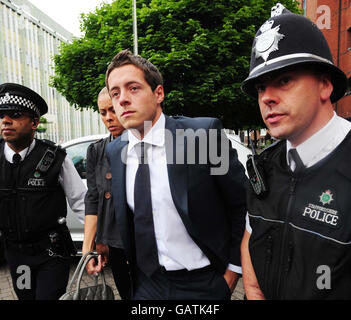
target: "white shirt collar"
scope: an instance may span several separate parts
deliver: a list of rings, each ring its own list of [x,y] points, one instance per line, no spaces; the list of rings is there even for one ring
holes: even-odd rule
[[[133,149],[135,145],[142,141],[149,144],[156,146],[160,146],[160,147],[164,146],[165,140],[165,133],[164,135],[165,127],[165,117],[163,113],[162,112],[159,118],[142,140],[138,139],[132,132],[130,129],[127,130],[128,134],[129,145],[128,146],[128,152],[129,152]]]
[[[5,157],[8,162],[13,163],[13,156],[16,152],[11,149],[8,145],[9,144],[5,143],[4,150]],[[21,161],[23,161],[26,156],[27,155],[32,151],[34,147],[36,142],[34,138],[30,146],[24,149],[20,152],[18,153],[21,157]],[[29,151],[28,149],[29,147]]]
[[[296,149],[304,165],[308,167],[314,164],[320,160],[325,156],[335,149],[340,142],[344,139],[351,127],[351,124],[347,123],[344,119],[336,115],[335,111],[332,119],[322,128],[305,141],[296,147]],[[293,148],[291,143],[287,139],[287,152],[286,156],[288,165],[290,166],[290,160],[288,156],[289,150]]]

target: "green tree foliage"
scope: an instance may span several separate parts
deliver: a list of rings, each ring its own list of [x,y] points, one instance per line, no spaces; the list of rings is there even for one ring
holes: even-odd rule
[[[153,62],[160,70],[164,77],[166,96],[164,105],[165,113],[171,115],[202,116],[220,117],[225,127],[234,129],[247,127],[251,128],[262,125],[256,101],[245,96],[240,89],[241,82],[248,75],[251,46],[257,29],[270,15],[270,10],[277,0],[138,0],[138,32],[139,54]],[[65,96],[67,100],[77,108],[96,108],[96,96],[104,84],[105,73],[108,63],[120,49],[133,48],[132,0],[119,0],[109,4],[104,4],[91,13],[82,15],[81,26],[84,36],[75,40],[70,44],[63,44],[58,55],[54,57],[56,75],[52,79],[52,85]],[[294,0],[280,1],[288,8],[294,12],[298,10]]]

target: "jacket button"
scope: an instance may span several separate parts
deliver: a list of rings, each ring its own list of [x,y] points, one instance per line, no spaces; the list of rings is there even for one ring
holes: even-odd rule
[[[109,180],[112,178],[112,174],[109,172],[107,173],[106,174],[106,179]]]
[[[111,197],[111,193],[110,192],[106,192],[105,194],[105,198],[108,199],[112,198]]]

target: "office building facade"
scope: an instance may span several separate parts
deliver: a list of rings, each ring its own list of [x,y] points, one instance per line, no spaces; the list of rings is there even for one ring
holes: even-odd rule
[[[46,101],[49,107],[48,113],[44,116],[48,121],[45,133],[38,133],[38,137],[49,139],[57,143],[61,143],[82,136],[107,132],[100,120],[98,113],[91,110],[80,111],[73,108],[57,90],[49,86],[50,77],[54,75],[53,56],[58,53],[59,45],[63,42],[71,42],[72,34],[67,31],[45,14],[26,0],[0,0],[0,83],[11,82],[18,83],[29,87],[40,94]]]

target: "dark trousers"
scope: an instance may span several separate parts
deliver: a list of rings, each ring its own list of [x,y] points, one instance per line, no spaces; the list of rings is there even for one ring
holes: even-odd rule
[[[113,247],[109,246],[109,263],[111,267],[115,283],[122,300],[130,300],[131,296],[131,283],[129,266],[123,249]]]
[[[46,251],[35,255],[30,255],[13,250],[6,250],[6,257],[10,269],[14,290],[19,300],[58,300],[65,292],[69,277],[70,259],[54,258],[49,256]]]
[[[148,278],[141,270],[137,269],[135,279],[133,300],[229,300],[231,297],[231,293],[224,276],[213,269],[197,273],[187,272],[183,274],[162,272],[163,271],[158,271]]]

